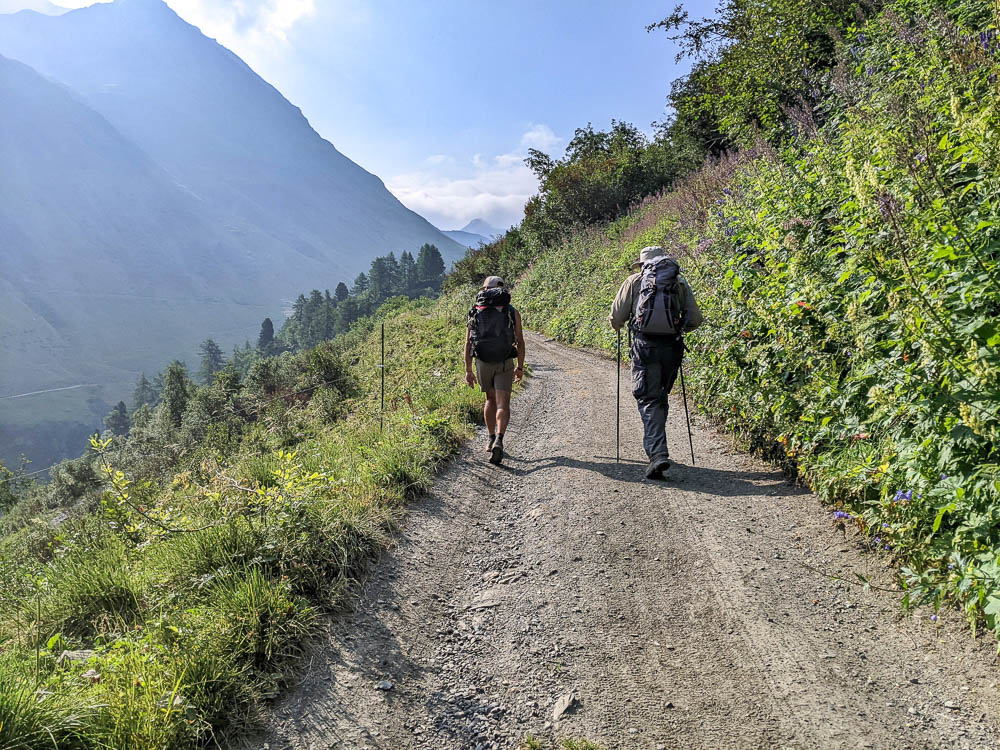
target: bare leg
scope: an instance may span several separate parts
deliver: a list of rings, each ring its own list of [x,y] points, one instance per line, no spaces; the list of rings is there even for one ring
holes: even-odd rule
[[[497,430],[498,434],[505,434],[510,418],[510,409],[511,391],[499,390],[495,390]]]
[[[496,434],[498,409],[497,398],[497,391],[493,390],[486,390],[486,400],[483,412],[486,425],[490,435]],[[508,402],[509,400],[509,392],[508,394]]]

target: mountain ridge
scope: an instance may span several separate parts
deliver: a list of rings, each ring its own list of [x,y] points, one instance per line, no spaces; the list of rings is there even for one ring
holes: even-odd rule
[[[487,244],[493,240],[480,234],[459,230],[442,230],[445,235],[469,248],[475,248],[483,244]]]
[[[49,16],[30,11],[0,16],[0,54],[7,58],[4,98],[16,95],[35,105],[10,108],[5,127],[4,173],[0,177],[0,227],[8,240],[0,250],[0,270],[6,298],[0,309],[11,323],[0,345],[6,355],[0,369],[0,394],[40,390],[83,382],[104,384],[100,390],[0,404],[0,421],[29,426],[51,411],[76,420],[81,434],[100,426],[101,411],[128,393],[139,371],[156,372],[174,357],[193,359],[198,342],[211,336],[227,347],[254,336],[263,316],[275,317],[297,294],[353,280],[375,256],[436,244],[448,263],[466,251],[392,196],[380,178],[351,161],[312,128],[304,114],[233,52],[203,34],[159,0],[120,0]],[[82,140],[55,120],[57,111],[91,129],[94,141]],[[65,175],[54,162],[66,163]]]

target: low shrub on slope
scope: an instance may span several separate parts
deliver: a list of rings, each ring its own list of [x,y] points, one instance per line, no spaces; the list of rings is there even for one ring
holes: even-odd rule
[[[646,244],[665,244],[679,256],[710,321],[688,340],[701,407],[800,475],[827,500],[843,504],[839,516],[854,519],[901,564],[907,604],[955,600],[965,607],[972,622],[1000,631],[1000,274],[1000,50],[995,12],[987,3],[897,2],[845,39],[817,122],[807,110],[795,113],[798,136],[782,149],[761,144],[712,164],[671,192],[638,207],[629,217],[537,253],[525,270],[516,294],[527,324],[571,342],[613,350],[614,340],[605,318],[611,301],[636,252]]]
[[[98,441],[95,462],[108,468],[98,509],[61,516],[38,516],[0,540],[0,748],[94,748],[175,750],[205,746],[253,720],[261,701],[278,691],[322,611],[340,606],[361,568],[385,543],[407,495],[428,485],[434,465],[453,450],[479,406],[479,396],[460,381],[459,355],[464,331],[449,304],[403,303],[382,310],[386,326],[387,398],[384,426],[380,428],[380,321],[358,328],[346,339],[285,362],[292,370],[316,360],[342,362],[341,376],[351,379],[350,396],[330,385],[270,400],[247,426],[237,442],[223,441],[224,451],[213,448],[217,435],[206,429],[198,446],[162,483],[157,473],[120,472],[116,463],[146,465]],[[193,428],[197,407],[178,430]]]

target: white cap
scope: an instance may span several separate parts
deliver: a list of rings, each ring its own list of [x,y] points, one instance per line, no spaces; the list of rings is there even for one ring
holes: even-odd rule
[[[632,265],[633,269],[637,269],[646,263],[667,254],[665,250],[662,246],[647,246],[640,251],[639,258],[634,261]]]
[[[483,288],[487,289],[505,286],[503,279],[498,276],[488,276],[483,283]]]

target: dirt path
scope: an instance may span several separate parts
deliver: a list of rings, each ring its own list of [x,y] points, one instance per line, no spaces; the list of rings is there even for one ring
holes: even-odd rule
[[[337,620],[314,652],[305,682],[277,706],[268,744],[276,748],[512,748],[528,732],[540,737],[584,736],[612,748],[994,748],[1000,735],[996,663],[989,643],[974,643],[959,623],[900,617],[897,597],[837,582],[803,568],[803,563],[833,574],[880,573],[884,567],[834,526],[830,513],[812,495],[791,486],[773,469],[732,449],[730,443],[700,422],[693,429],[697,467],[690,467],[679,401],[670,418],[670,444],[677,463],[668,482],[649,482],[642,475],[639,419],[623,377],[623,464],[614,464],[614,363],[531,337],[528,360],[535,372],[524,394],[516,400],[504,469],[486,464],[483,440],[467,446],[435,485],[434,492],[414,505],[398,547],[378,564],[355,614]],[[576,701],[554,722],[556,701],[571,692]],[[375,686],[385,679],[394,685],[388,692]]]

